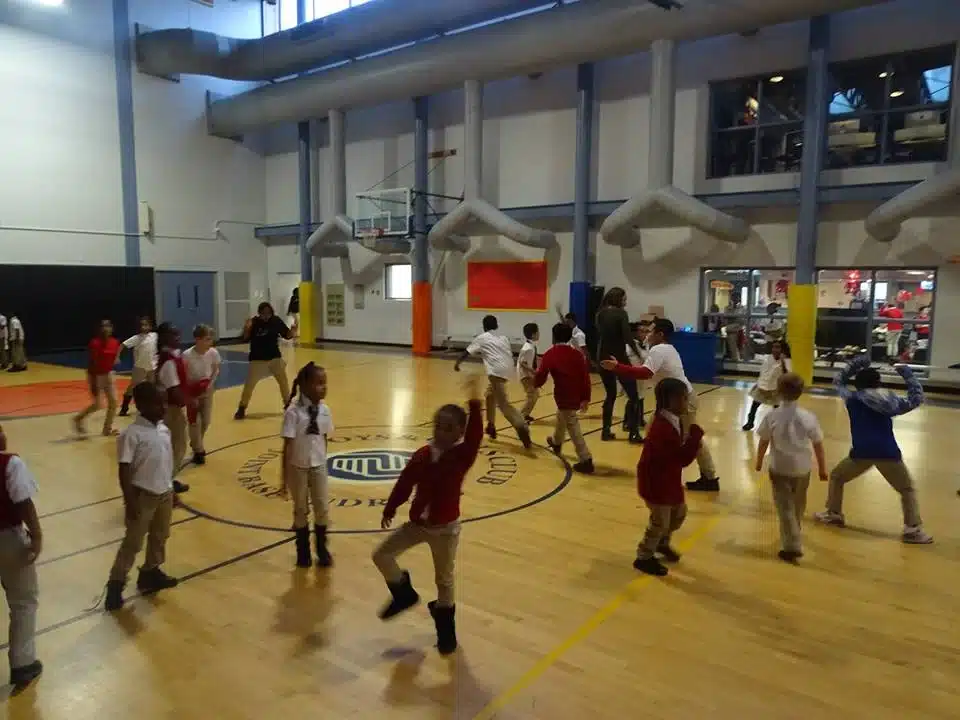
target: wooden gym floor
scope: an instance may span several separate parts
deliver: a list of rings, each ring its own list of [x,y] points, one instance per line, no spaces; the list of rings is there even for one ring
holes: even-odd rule
[[[803,564],[794,568],[777,561],[778,535],[767,480],[751,471],[755,437],[740,430],[747,401],[743,387],[698,387],[703,421],[724,488],[718,497],[689,496],[690,515],[677,540],[685,558],[667,580],[639,576],[630,565],[646,516],[635,493],[634,471],[639,449],[623,442],[599,443],[599,386],[583,426],[600,471],[593,477],[570,476],[569,467],[540,447],[527,455],[510,432],[485,445],[462,499],[466,517],[458,564],[458,654],[443,660],[435,653],[433,627],[424,605],[386,625],[375,616],[387,593],[368,557],[379,540],[380,505],[389,492],[389,456],[338,460],[342,479],[331,482],[334,567],[331,572],[293,570],[289,506],[272,492],[279,481],[279,395],[271,379],[260,383],[245,423],[231,420],[240,388],[219,390],[206,467],[188,467],[181,478],[193,487],[175,516],[166,569],[184,579],[180,586],[151,600],[136,598],[114,616],[92,610],[123,532],[112,441],[93,435],[83,442],[72,438],[68,414],[83,402],[81,370],[34,363],[26,374],[0,376],[0,412],[13,450],[25,458],[42,484],[39,499],[46,539],[40,566],[39,652],[47,670],[37,684],[5,702],[6,717],[57,720],[151,718],[457,718],[736,720],[958,718],[960,630],[954,614],[960,604],[960,508],[950,429],[960,416],[950,402],[931,403],[895,423],[907,462],[916,475],[926,525],[938,542],[926,548],[900,545],[899,499],[874,472],[847,489],[848,530],[807,526]],[[311,358],[327,366],[337,434],[330,453],[414,449],[427,438],[431,413],[440,403],[461,400],[460,379],[449,360],[359,349],[298,350],[297,365]],[[849,447],[846,411],[834,397],[810,396],[803,401],[822,420],[831,465]],[[435,596],[428,552],[420,547],[405,560],[425,601]],[[542,445],[555,409],[549,391],[535,410],[534,439]],[[821,509],[826,488],[813,481],[808,511]],[[233,378],[242,375],[241,354],[228,352]]]

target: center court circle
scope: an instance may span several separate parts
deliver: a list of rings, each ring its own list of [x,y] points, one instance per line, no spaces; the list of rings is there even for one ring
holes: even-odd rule
[[[224,523],[267,531],[290,532],[292,507],[281,491],[282,439],[275,435],[238,442],[208,453],[207,463],[201,467],[191,466],[184,471],[192,489],[183,498],[185,508],[201,516]],[[382,511],[396,480],[415,451],[429,441],[429,430],[423,427],[361,426],[340,428],[328,440],[329,513],[332,533],[379,533]],[[483,440],[476,461],[465,478],[461,506],[463,522],[474,522],[526,509],[559,493],[570,481],[570,466],[542,448],[527,453],[516,440],[508,437],[498,441]],[[409,504],[398,511],[398,519],[405,519]]]

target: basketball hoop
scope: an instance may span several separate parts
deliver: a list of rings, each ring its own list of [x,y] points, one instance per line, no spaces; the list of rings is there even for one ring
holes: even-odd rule
[[[364,230],[357,233],[357,238],[362,246],[368,249],[374,249],[376,242],[384,237],[384,231],[380,228],[373,228],[368,230]]]

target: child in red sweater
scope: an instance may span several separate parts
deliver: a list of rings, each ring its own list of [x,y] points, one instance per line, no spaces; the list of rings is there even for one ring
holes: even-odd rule
[[[475,462],[483,435],[482,413],[478,383],[474,379],[469,385],[469,417],[459,405],[444,405],[434,415],[433,440],[416,452],[402,472],[384,508],[381,526],[385,529],[391,525],[397,509],[414,493],[409,520],[389,536],[371,556],[387,583],[393,599],[379,613],[381,620],[387,620],[416,605],[420,598],[412,585],[409,573],[398,566],[396,558],[408,549],[423,543],[429,544],[433,557],[439,599],[428,604],[437,632],[439,653],[446,655],[456,651],[454,588],[455,560],[460,530],[460,500],[465,475]]]
[[[558,323],[552,328],[553,345],[543,356],[534,378],[534,386],[538,388],[543,386],[548,376],[553,376],[554,396],[557,407],[555,430],[553,436],[547,439],[547,443],[555,454],[560,455],[565,434],[569,432],[579,460],[573,467],[575,471],[587,474],[595,472],[592,457],[581,432],[577,415],[578,411],[585,411],[590,402],[591,384],[586,358],[580,350],[570,345],[573,329],[565,323]]]
[[[107,408],[102,431],[103,436],[116,435],[113,424],[117,407],[114,374],[114,369],[122,345],[113,335],[113,326],[111,320],[103,319],[100,324],[98,335],[89,341],[88,348],[88,357],[87,380],[92,400],[91,404],[74,417],[73,421],[76,432],[81,436],[86,436],[85,420],[91,414],[100,409],[100,394],[106,398]]]
[[[697,424],[690,425],[688,436],[684,438],[680,420],[688,411],[688,387],[682,380],[667,378],[659,382],[655,389],[656,413],[647,435],[637,470],[638,492],[649,508],[650,518],[644,537],[638,546],[634,568],[651,575],[664,576],[668,574],[668,570],[655,555],[659,554],[666,562],[678,562],[681,556],[669,545],[672,534],[682,526],[687,513],[682,480],[682,470],[696,459],[703,436],[703,429]]]

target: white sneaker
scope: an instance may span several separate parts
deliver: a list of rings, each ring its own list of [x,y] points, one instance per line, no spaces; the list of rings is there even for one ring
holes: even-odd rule
[[[907,544],[916,544],[921,545],[926,544],[930,544],[934,542],[933,538],[923,530],[922,526],[912,526],[914,527],[905,526],[902,536],[902,541]]]
[[[826,510],[814,514],[813,516],[815,520],[823,524],[839,527],[845,527],[845,519],[842,513],[832,512],[834,511]]]

